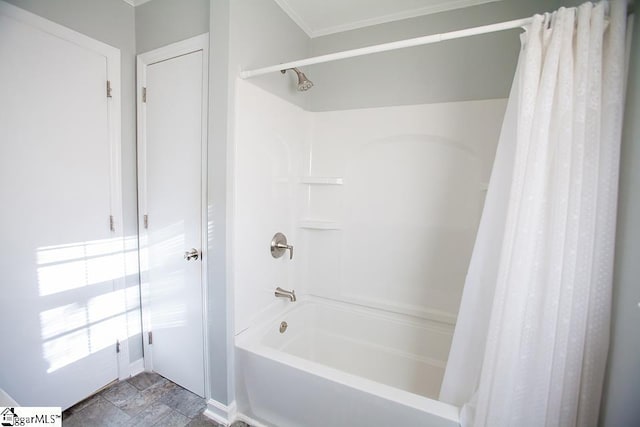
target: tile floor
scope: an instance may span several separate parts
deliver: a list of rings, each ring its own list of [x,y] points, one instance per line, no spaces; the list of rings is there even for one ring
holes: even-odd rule
[[[145,372],[123,381],[119,381],[105,389],[70,408],[63,413],[63,427],[88,426],[94,427],[105,426],[134,426],[199,427],[219,427],[220,425],[206,417],[202,414],[206,406],[205,400],[157,374]],[[233,427],[250,427],[242,422],[234,423]]]

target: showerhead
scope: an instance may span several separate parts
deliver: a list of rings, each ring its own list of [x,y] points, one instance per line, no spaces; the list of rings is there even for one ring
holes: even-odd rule
[[[298,79],[297,90],[300,91],[306,91],[313,87],[313,82],[312,82],[307,78],[303,72],[302,72],[297,68],[291,68],[289,69],[281,70],[281,74],[285,74],[287,70],[293,70],[297,75]]]

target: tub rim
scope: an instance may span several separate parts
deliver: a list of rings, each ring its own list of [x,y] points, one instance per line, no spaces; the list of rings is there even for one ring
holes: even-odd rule
[[[235,336],[235,348],[242,350],[260,357],[264,357],[299,370],[311,375],[319,376],[344,386],[366,393],[374,395],[401,405],[407,406],[417,410],[427,412],[442,418],[460,424],[460,407],[375,381],[285,352],[266,345],[262,342],[262,338],[272,328],[277,328],[283,316],[287,316],[294,311],[298,311],[307,306],[318,305],[326,305],[335,308],[346,308],[339,302],[312,296],[306,296],[285,309],[242,331]]]

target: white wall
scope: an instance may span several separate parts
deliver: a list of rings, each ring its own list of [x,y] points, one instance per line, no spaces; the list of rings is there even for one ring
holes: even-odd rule
[[[238,333],[250,326],[258,318],[265,315],[265,311],[285,308],[289,300],[274,297],[275,288],[295,289],[300,293],[300,284],[292,280],[293,268],[307,256],[298,249],[298,237],[294,225],[297,215],[296,203],[300,192],[298,180],[301,175],[310,125],[310,114],[298,107],[273,95],[247,81],[238,81],[236,87],[235,162],[234,166],[235,200],[233,260],[235,304],[235,332]],[[276,232],[283,232],[294,247],[294,258],[290,260],[288,254],[278,259],[271,257],[270,242]]]
[[[496,100],[374,108],[316,113],[312,113],[313,131],[306,174],[315,177],[341,178],[342,185],[309,184],[303,201],[299,261],[303,263],[300,281],[311,294],[451,323],[455,322],[464,281],[481,211],[506,104],[504,99]]]
[[[307,112],[248,82],[238,81],[236,86],[234,258],[235,306],[235,334],[240,333],[266,314],[286,307],[289,302],[272,295],[276,286],[296,290],[299,296],[310,294],[450,323],[454,323],[482,206],[505,107],[505,100],[495,100],[351,110],[319,113]],[[284,232],[294,246],[294,259],[272,259],[268,244],[276,231]]]

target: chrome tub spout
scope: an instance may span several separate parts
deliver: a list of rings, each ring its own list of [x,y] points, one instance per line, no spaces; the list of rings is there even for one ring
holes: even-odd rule
[[[278,297],[288,298],[291,302],[296,302],[296,297],[294,289],[290,291],[277,287],[275,291],[275,296]]]

